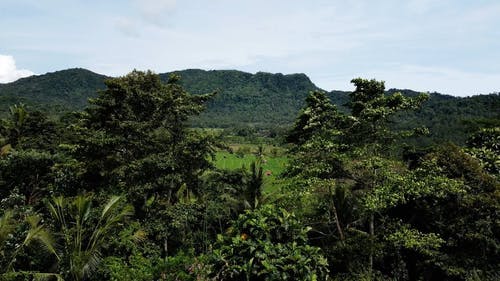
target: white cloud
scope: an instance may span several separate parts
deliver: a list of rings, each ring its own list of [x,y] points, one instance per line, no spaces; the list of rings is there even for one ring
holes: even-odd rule
[[[20,78],[27,77],[35,74],[32,71],[23,69],[17,69],[14,58],[12,56],[4,55],[0,55],[0,83],[7,83],[12,82]]]
[[[138,38],[142,35],[147,35],[147,30],[152,29],[150,27],[163,28],[170,23],[171,17],[176,9],[177,5],[176,0],[132,0],[133,13],[126,15],[120,15],[113,20],[113,24],[114,28],[124,35],[128,37]]]
[[[262,71],[288,73],[305,72],[323,89],[352,89],[350,79],[359,76],[386,80],[388,87],[401,87],[463,95],[496,91],[500,80],[500,65],[491,63],[500,59],[499,23],[500,2],[496,0],[470,2],[446,0],[371,1],[367,0],[352,1],[326,0],[311,1],[306,4],[299,0],[240,0],[185,1],[167,0],[128,0],[119,5],[100,0],[98,6],[66,4],[64,14],[49,6],[43,14],[34,9],[33,16],[25,24],[13,13],[0,18],[0,25],[10,27],[0,32],[0,40],[16,59],[21,54],[29,56],[22,58],[43,71],[79,66],[110,75],[122,75],[133,69],[152,69],[158,72],[189,68],[222,69],[238,69],[251,72]],[[91,18],[72,14],[92,14]],[[16,4],[21,12],[26,7]],[[69,15],[75,19],[68,22]]]
[[[407,6],[409,10],[413,13],[419,14],[421,15],[429,12],[436,9],[436,7],[438,7],[444,5],[446,1],[422,0],[411,0],[407,2]]]
[[[127,36],[134,37],[139,37],[140,33],[139,31],[139,27],[138,23],[130,19],[122,17],[117,19],[116,20],[114,24],[115,27],[122,33]]]
[[[154,24],[161,25],[166,16],[170,14],[175,10],[176,6],[176,0],[136,0],[136,5],[138,6],[142,16],[145,21]]]

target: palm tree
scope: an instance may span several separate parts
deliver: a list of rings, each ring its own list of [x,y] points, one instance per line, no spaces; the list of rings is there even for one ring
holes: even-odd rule
[[[259,162],[260,161],[256,161],[251,163],[250,168],[250,173],[248,177],[246,188],[244,192],[244,203],[247,207],[251,209],[255,209],[258,205],[262,198],[263,176],[263,169]]]
[[[61,271],[64,272],[65,279],[79,281],[86,280],[96,269],[102,257],[101,250],[106,243],[111,239],[111,235],[119,225],[123,221],[132,213],[132,207],[128,205],[124,206],[121,204],[122,198],[118,196],[112,196],[99,214],[96,222],[92,215],[93,214],[92,201],[90,197],[81,195],[73,199],[61,197],[55,197],[48,205],[50,213],[56,222],[62,245],[61,262]]]
[[[6,120],[2,121],[1,128],[2,134],[5,139],[3,140],[5,149],[8,149],[7,144],[11,147],[15,147],[16,146],[21,135],[22,128],[29,115],[24,104],[20,104],[18,105],[14,105],[9,108],[10,118]]]
[[[41,243],[47,251],[59,258],[56,252],[52,236],[48,230],[41,224],[41,218],[37,215],[30,215],[24,218],[24,222],[29,224],[29,227],[23,240],[23,242],[16,246],[11,253],[5,249],[7,242],[11,237],[15,237],[17,233],[18,227],[22,222],[16,220],[14,212],[8,209],[0,218],[0,258],[5,261],[4,266],[0,265],[0,279],[7,278],[13,278],[17,276],[32,276],[39,279],[54,277],[58,280],[62,280],[60,275],[52,273],[45,273],[30,271],[17,271],[14,266],[15,266],[16,257],[21,253],[23,249],[30,245],[32,242],[37,241]]]

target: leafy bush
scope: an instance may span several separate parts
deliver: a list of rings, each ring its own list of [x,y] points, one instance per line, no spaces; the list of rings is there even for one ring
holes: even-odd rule
[[[252,211],[248,211],[240,216],[225,235],[220,235],[209,260],[213,264],[208,276],[220,280],[324,280],[327,275],[327,262],[320,252],[319,248],[308,245],[307,233],[311,228],[303,227],[300,221],[292,214],[283,209],[279,209],[270,205],[266,205],[259,209]]]

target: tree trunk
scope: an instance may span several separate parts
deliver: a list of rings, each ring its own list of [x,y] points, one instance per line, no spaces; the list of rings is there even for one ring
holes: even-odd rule
[[[374,231],[374,215],[373,212],[370,216],[369,225],[369,231],[370,245],[369,264],[369,271],[370,275],[372,275],[373,265],[373,257]]]
[[[345,239],[345,237],[342,228],[340,224],[338,215],[334,200],[333,196],[334,196],[331,189],[331,186],[329,186],[329,190],[331,201],[331,206],[335,221],[338,233],[339,233],[340,239],[342,242],[342,244]]]
[[[168,257],[168,238],[167,236],[164,240],[164,246],[163,244],[164,249],[165,257]]]

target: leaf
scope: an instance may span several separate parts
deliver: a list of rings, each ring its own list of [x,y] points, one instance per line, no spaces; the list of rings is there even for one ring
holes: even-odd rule
[[[119,202],[121,199],[121,197],[119,196],[113,196],[107,203],[103,209],[102,213],[101,214],[101,219],[102,219],[108,216],[111,210],[113,210]]]
[[[12,150],[12,148],[11,144],[7,144],[3,146],[2,145],[0,152],[0,156],[5,156],[9,154]]]

